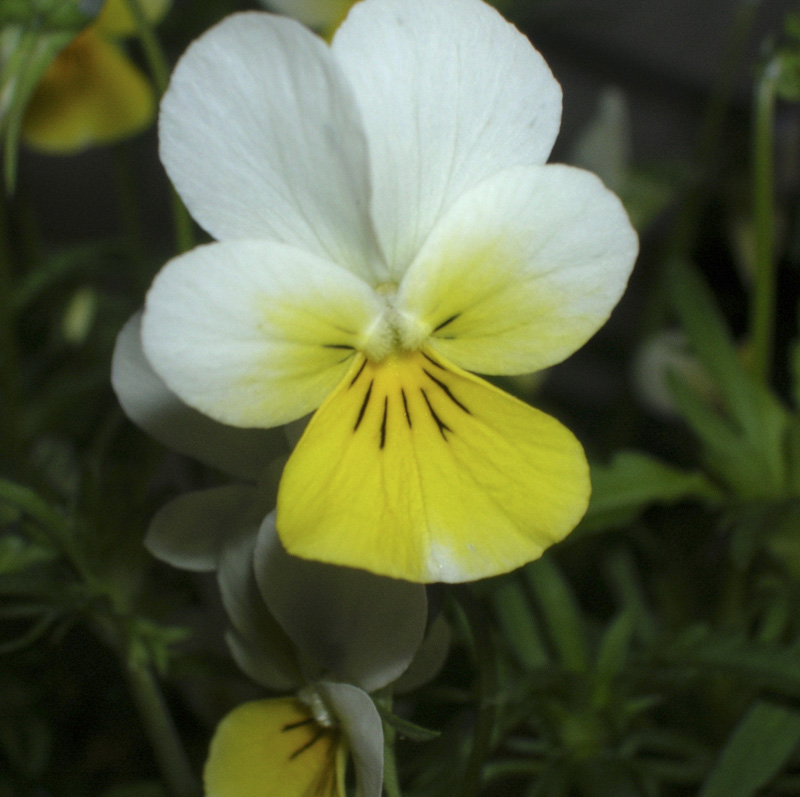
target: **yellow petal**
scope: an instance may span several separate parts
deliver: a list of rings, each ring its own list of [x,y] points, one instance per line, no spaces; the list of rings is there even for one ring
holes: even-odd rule
[[[133,35],[136,31],[137,27],[128,5],[128,0],[106,0],[100,13],[96,19],[94,24],[103,34],[118,37]],[[171,0],[138,0],[145,18],[153,24],[161,20],[171,5]]]
[[[115,46],[101,38],[91,27],[77,36],[55,59],[38,85],[26,110],[22,133],[26,141],[32,147],[48,152],[65,154],[78,151],[90,145],[108,143],[125,138],[143,129],[152,121],[155,111],[155,102],[150,85],[145,77]]]
[[[539,557],[548,546],[564,537],[584,515],[590,491],[588,468],[580,443],[558,421],[429,352],[414,351],[375,363],[360,356],[341,384],[315,414],[287,464],[278,494],[277,529],[287,550],[297,556],[370,570],[375,573],[417,582],[473,580],[506,572]]]
[[[316,723],[305,706],[294,698],[280,698],[255,701],[243,704],[226,716],[219,725],[212,740],[204,772],[206,797],[330,797],[344,797],[344,770],[346,750],[339,733]]]

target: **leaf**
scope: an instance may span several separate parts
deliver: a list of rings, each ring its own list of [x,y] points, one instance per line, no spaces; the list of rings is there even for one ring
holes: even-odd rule
[[[535,597],[546,626],[548,635],[554,646],[564,667],[569,670],[584,671],[588,668],[588,647],[586,639],[583,616],[580,607],[571,587],[550,555],[546,554],[542,558],[526,566],[522,571],[529,587]]]
[[[711,632],[704,626],[694,626],[660,652],[660,658],[673,666],[683,668],[688,667],[705,676],[725,674],[735,677],[751,688],[768,688],[773,694],[794,698],[800,697],[800,651],[773,643],[754,642],[739,634]]]
[[[549,656],[542,638],[542,633],[525,591],[519,581],[514,576],[502,582],[492,595],[492,603],[503,635],[518,663],[527,670],[538,669],[550,663]]]
[[[713,768],[704,782],[700,797],[748,797],[755,794],[778,774],[800,743],[800,712],[768,701],[759,701],[753,704],[732,733]]]
[[[609,465],[592,465],[591,471],[593,490],[588,511],[579,527],[579,531],[591,531],[629,524],[649,506],[658,503],[673,503],[691,498],[712,501],[719,497],[719,492],[703,473],[696,471],[683,471],[643,453],[632,451],[623,451],[616,454]]]
[[[681,389],[676,379],[676,386],[682,395],[675,396],[685,412],[690,412],[692,417],[687,418],[708,444],[713,442],[712,416],[727,417],[736,439],[744,439],[749,445],[737,460],[755,457],[753,464],[759,474],[756,484],[771,489],[785,485],[784,440],[788,421],[787,413],[778,400],[745,369],[733,343],[725,320],[709,287],[689,264],[675,260],[670,267],[670,287],[672,301],[695,354],[713,379],[724,401],[721,413],[698,396],[694,407],[689,404],[690,388]],[[706,404],[706,412],[701,414],[699,404]],[[730,440],[723,447],[731,449]],[[739,484],[747,479],[737,479]]]
[[[6,535],[0,539],[0,575],[5,575],[22,571],[37,564],[52,561],[58,557],[57,552],[52,548],[27,541],[17,535]]]

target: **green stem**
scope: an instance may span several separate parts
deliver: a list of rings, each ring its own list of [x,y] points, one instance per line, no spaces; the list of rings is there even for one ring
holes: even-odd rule
[[[145,14],[139,0],[125,0],[137,27],[137,34],[142,45],[145,57],[159,97],[163,96],[168,87],[170,70],[169,63],[152,26]],[[173,220],[175,231],[177,252],[184,252],[192,248],[194,244],[194,237],[191,219],[186,209],[174,188],[170,187],[170,192]]]
[[[497,710],[496,702],[497,684],[496,664],[493,653],[491,627],[486,618],[483,607],[479,604],[468,587],[458,589],[456,594],[468,626],[472,641],[478,672],[478,706],[476,720],[473,732],[473,742],[458,797],[478,797],[482,789],[484,764],[491,750],[493,733]]]
[[[384,773],[383,777],[385,797],[402,797],[398,773],[395,748],[396,740],[396,731],[385,718],[383,722],[384,748]],[[391,693],[381,696],[376,696],[376,702],[387,711],[391,711],[392,701]]]
[[[750,319],[751,353],[751,368],[754,375],[763,383],[768,383],[770,376],[774,337],[774,315],[776,284],[776,267],[774,255],[775,234],[774,179],[774,121],[777,85],[780,69],[780,62],[774,58],[765,66],[756,85],[754,119],[753,154],[753,214],[755,230],[755,276]]]
[[[195,797],[201,793],[200,786],[190,765],[184,749],[164,700],[160,687],[149,666],[127,657],[125,671],[132,697],[153,749],[160,768],[171,793],[177,797]]]

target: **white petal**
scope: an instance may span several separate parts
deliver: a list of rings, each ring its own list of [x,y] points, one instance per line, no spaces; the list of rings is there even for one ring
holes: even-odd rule
[[[146,356],[160,376],[183,401],[220,422],[241,426],[269,427],[294,420],[316,408],[347,372],[352,356],[382,308],[378,296],[365,282],[342,268],[286,245],[247,241],[203,245],[171,261],[161,270],[148,293],[141,335]]]
[[[111,382],[125,414],[143,430],[167,447],[235,476],[254,480],[282,448],[280,435],[270,430],[246,430],[216,422],[183,403],[166,385],[153,369],[143,352],[140,333],[141,311],[129,319],[118,335],[113,354],[111,370]]]
[[[462,198],[435,229],[409,271],[398,292],[398,305],[434,335],[430,342],[438,352],[464,369],[489,374],[514,374],[531,372],[558,363],[587,341],[606,320],[623,293],[638,251],[638,240],[620,200],[589,172],[562,165],[516,167],[490,178]]]
[[[331,48],[355,90],[366,128],[372,169],[373,219],[394,279],[398,280],[438,218],[458,196],[483,179],[511,165],[545,163],[558,132],[561,110],[561,90],[543,59],[524,36],[485,3],[473,0],[367,0],[355,6],[337,32]]]
[[[253,554],[255,543],[255,535],[240,536],[232,543],[224,547],[220,555],[217,576],[222,601],[234,631],[227,635],[227,640],[235,659],[243,671],[259,683],[272,688],[293,688],[302,682],[302,675],[292,643],[268,610],[260,594],[253,571]]]
[[[357,786],[357,797],[381,797],[383,781],[383,730],[380,716],[371,698],[362,690],[349,684],[324,681],[314,685],[328,705],[333,709],[340,726],[346,735],[355,766]]]
[[[424,586],[376,576],[365,571],[323,564],[293,557],[285,552],[278,539],[272,513],[265,520],[260,532],[255,552],[256,577],[267,605],[300,650],[308,654],[337,677],[371,691],[382,687],[394,680],[407,668],[422,641],[427,617],[427,601]]]
[[[247,532],[249,525],[245,522],[249,510],[258,500],[258,491],[253,487],[241,485],[228,485],[220,487],[187,493],[168,503],[155,516],[151,522],[144,544],[152,554],[161,560],[179,568],[202,572],[215,571],[222,547],[239,535]]]
[[[231,15],[194,42],[177,64],[162,103],[159,128],[161,158],[175,186],[195,219],[218,240],[250,238],[287,242],[328,258],[365,276],[381,270],[380,259],[368,215],[369,181],[365,139],[352,93],[324,42],[293,20],[256,12]]]

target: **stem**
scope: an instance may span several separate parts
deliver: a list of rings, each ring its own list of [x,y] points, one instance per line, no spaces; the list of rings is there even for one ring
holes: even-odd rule
[[[755,257],[756,271],[751,308],[750,329],[752,352],[751,368],[755,377],[765,384],[769,381],[771,368],[774,337],[774,312],[776,285],[776,272],[774,254],[775,239],[774,174],[774,120],[777,83],[780,72],[780,62],[776,57],[765,66],[756,85],[753,145],[753,214],[755,229]]]
[[[176,797],[195,797],[201,793],[200,786],[190,765],[184,749],[166,705],[160,687],[149,666],[127,657],[125,671],[132,697],[150,741],[159,766],[171,792]]]
[[[395,748],[396,738],[396,732],[390,723],[383,719],[384,751],[384,765],[383,784],[386,797],[402,797],[398,773]],[[391,711],[392,698],[390,693],[376,698],[376,702],[388,711]]]
[[[466,619],[472,639],[478,672],[478,707],[473,736],[473,743],[459,793],[460,797],[479,797],[482,788],[484,763],[490,751],[497,710],[496,704],[497,676],[493,652],[491,628],[485,616],[483,609],[467,586],[457,591],[458,601]]]
[[[140,0],[125,0],[137,27],[137,34],[142,45],[145,58],[159,97],[162,97],[168,87],[170,70],[169,63],[151,24],[143,11]],[[184,252],[192,248],[194,244],[194,238],[192,224],[189,214],[175,190],[170,186],[171,203],[177,251]]]

